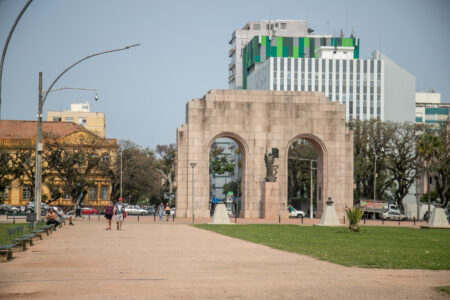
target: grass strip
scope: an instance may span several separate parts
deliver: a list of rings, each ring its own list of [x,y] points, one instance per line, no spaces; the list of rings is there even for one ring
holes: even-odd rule
[[[362,227],[360,233],[351,233],[344,227],[329,227],[263,224],[241,225],[214,225],[202,224],[193,226],[237,238],[264,245],[274,248],[305,255],[346,266],[355,266],[368,268],[450,270],[450,230],[441,229],[431,230],[425,230],[409,228],[385,227]]]
[[[450,286],[439,286],[441,287],[436,287],[435,289],[440,292],[447,293],[445,294],[450,295]]]

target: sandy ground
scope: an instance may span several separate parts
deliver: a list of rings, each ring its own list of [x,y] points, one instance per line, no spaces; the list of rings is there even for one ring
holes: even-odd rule
[[[0,265],[0,299],[345,299],[450,299],[445,295],[432,290],[434,286],[450,285],[450,271],[403,270],[366,269],[345,267],[235,239],[181,224],[166,222],[162,224],[129,219],[122,231],[106,231],[104,224],[93,219],[77,221],[75,226],[66,226],[22,253],[15,253],[15,259]]]

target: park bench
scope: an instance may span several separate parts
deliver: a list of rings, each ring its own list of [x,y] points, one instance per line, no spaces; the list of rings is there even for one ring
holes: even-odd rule
[[[17,227],[8,229],[9,240],[10,239],[12,243],[16,243],[17,245],[16,250],[19,251],[23,251],[27,249],[27,245],[28,243],[31,247],[33,244],[33,238],[36,236],[33,234],[29,234],[23,235],[23,226],[19,226]]]
[[[13,255],[12,253],[13,253],[12,249],[13,249],[18,245],[14,243],[9,243],[11,244],[1,244],[0,247],[0,260],[1,262],[5,262],[9,259],[11,259]]]
[[[34,229],[35,227],[34,222],[29,222],[28,225],[28,231],[35,235],[37,237],[41,240],[43,239],[43,235],[45,231],[46,230],[40,229]]]

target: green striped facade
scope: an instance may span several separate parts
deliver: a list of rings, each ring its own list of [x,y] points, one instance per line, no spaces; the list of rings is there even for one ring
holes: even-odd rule
[[[353,55],[354,59],[359,59],[359,39],[353,38],[328,38],[296,37],[273,37],[271,41],[268,36],[255,36],[245,47],[243,50],[243,89],[247,89],[247,80],[248,72],[254,67],[255,63],[263,62],[271,57],[312,58],[317,58],[317,49],[322,46],[333,46],[354,47]]]

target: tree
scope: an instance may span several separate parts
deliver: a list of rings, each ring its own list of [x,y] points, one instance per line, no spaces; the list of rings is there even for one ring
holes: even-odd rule
[[[164,180],[163,190],[168,192],[171,196],[173,193],[173,182],[175,178],[175,167],[177,154],[176,151],[176,144],[171,144],[167,145],[156,145],[157,163],[155,169],[160,173]]]
[[[15,177],[14,173],[13,163],[12,165],[11,155],[7,148],[0,148],[0,203],[6,199],[2,199],[3,192],[11,183]]]
[[[415,137],[416,135],[415,125],[411,123],[393,123],[387,122],[384,127],[385,127],[384,131],[389,138],[385,145],[385,150],[387,154],[387,162],[386,166],[390,173],[390,180],[394,183],[390,189],[394,200],[398,205],[401,211],[404,212],[403,199],[408,193],[410,188],[413,184],[417,176],[417,161]]]
[[[380,199],[384,199],[388,198],[388,191],[393,185],[389,177],[389,171],[386,167],[386,159],[387,153],[384,148],[393,133],[388,131],[387,132],[385,123],[375,120],[360,121],[356,120],[347,124],[354,131],[354,179],[356,187],[354,195],[356,202],[360,199],[371,199],[374,197],[375,171],[376,169],[376,198]]]
[[[317,158],[316,152],[314,146],[306,140],[301,139],[294,142],[291,146],[288,153],[288,203],[296,207],[301,200],[298,196],[299,194],[310,195],[311,182],[310,169],[310,160],[316,160]],[[313,171],[313,186],[316,181],[316,173]],[[302,198],[309,198],[309,196]]]
[[[120,194],[120,176],[121,172],[120,157],[122,157],[122,173],[123,195],[124,199],[133,204],[140,202],[147,202],[147,199],[152,200],[152,203],[157,203],[160,199],[161,178],[156,170],[157,162],[154,154],[151,150],[143,148],[128,140],[124,140],[119,143],[117,159],[111,162],[111,165],[107,167],[108,175],[112,184],[112,190],[111,197],[116,200]]]
[[[82,204],[85,196],[88,192],[89,187],[94,184],[97,178],[107,176],[104,165],[108,165],[112,151],[105,140],[87,131],[83,138],[77,139],[62,140],[52,137],[48,137],[45,141],[46,152],[44,165],[46,165],[48,177],[54,177],[49,181],[55,184],[53,188],[56,192],[62,188],[63,192],[70,195],[74,206],[74,208]],[[52,197],[58,199],[62,194]],[[52,185],[48,185],[52,190]]]
[[[442,147],[438,147],[436,155],[436,163],[432,164],[431,168],[436,188],[436,193],[441,200],[443,207],[446,207],[448,204],[450,196],[450,149],[448,129],[448,123],[446,123],[441,125],[438,134]]]
[[[418,138],[417,149],[418,155],[425,169],[426,174],[428,197],[428,210],[430,213],[431,207],[431,200],[429,191],[430,191],[429,183],[430,171],[433,165],[436,165],[441,154],[445,152],[443,148],[443,144],[441,139],[433,133],[426,132]]]

